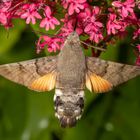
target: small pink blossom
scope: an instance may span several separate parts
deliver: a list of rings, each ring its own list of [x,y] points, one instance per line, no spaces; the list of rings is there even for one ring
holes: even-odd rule
[[[88,7],[83,10],[83,11],[78,14],[77,19],[78,20],[77,27],[79,34],[82,34],[84,31],[86,27],[90,22],[91,24],[91,19],[93,14],[90,8]]]
[[[75,12],[78,13],[80,12],[80,10],[84,9],[84,3],[87,1],[85,0],[62,0],[62,4],[66,10],[68,7],[68,14],[71,15]]]
[[[95,41],[95,43],[99,43],[99,41],[103,39],[103,36],[101,32],[89,32],[90,37],[90,41],[91,40]]]
[[[79,18],[74,15],[70,17],[68,14],[66,14],[64,19],[60,20],[65,24],[61,27],[61,34],[63,37],[67,37],[69,34],[75,30],[79,35],[84,32],[83,31],[83,30],[81,26],[82,22],[81,24],[77,18]]]
[[[52,14],[51,10],[49,6],[46,6],[44,13],[45,17],[41,22],[40,25],[40,27],[44,28],[44,26],[47,32],[50,28],[53,29],[55,28],[55,25],[59,25],[60,23],[56,18],[52,16]]]
[[[140,28],[138,29],[134,32],[133,40],[134,39],[135,39],[139,37],[140,37]]]
[[[71,3],[70,3],[68,11],[69,15],[71,15],[75,12],[74,11],[77,13],[79,13],[81,9],[85,9],[84,8],[83,2],[84,3],[87,1],[85,0],[78,0],[74,1],[76,0],[71,0]]]
[[[83,23],[85,27],[84,28],[84,32],[90,35],[90,40],[92,40],[96,42],[96,43],[100,43],[98,42],[103,39],[103,36],[101,31],[103,27],[103,24],[99,21],[97,21],[97,16],[99,15],[100,11],[99,7],[94,7],[92,11],[91,10],[87,8],[85,9],[85,13],[83,13],[80,15],[78,16],[84,19]],[[84,20],[85,19],[87,20]]]
[[[68,14],[66,14],[64,19],[61,19],[61,20],[64,24],[61,28],[61,34],[63,37],[67,37],[70,33],[74,31],[75,24],[76,25],[77,25],[75,29],[78,34],[82,33],[81,32],[81,28],[79,28],[78,24],[79,26],[79,22],[77,22],[76,17],[74,15],[70,17]]]
[[[47,36],[41,36],[38,41],[37,46],[37,52],[40,52],[42,48],[43,49],[47,44],[48,48],[48,51],[51,52],[56,52],[56,51],[61,49],[61,45],[63,41],[61,38],[57,38],[56,36],[56,38],[52,38]],[[43,41],[43,42],[40,41],[44,40]]]
[[[107,31],[108,35],[112,34],[116,34],[117,32],[117,31],[121,30],[122,26],[122,22],[121,22],[116,19],[117,17],[117,15],[113,13],[111,13],[110,15],[109,13],[109,18],[107,24]]]
[[[61,33],[63,37],[65,37],[69,35],[70,33],[74,31],[73,22],[72,20],[70,21],[69,22],[64,24],[64,25],[61,29]]]
[[[37,23],[36,22],[36,19],[41,19],[42,18],[38,12],[37,11],[37,5],[35,4],[26,4],[22,7],[24,8],[22,9],[26,11],[22,13],[21,16],[22,19],[26,19],[26,24],[29,24],[31,22],[33,24]]]
[[[12,4],[12,2],[11,1],[7,1],[7,2],[0,3],[0,11],[7,12],[8,12],[8,11],[10,8]]]
[[[88,24],[87,25],[84,30],[86,33],[90,35],[90,40],[94,40],[96,43],[100,43],[98,42],[103,39],[103,36],[101,32],[101,28],[103,27],[102,23],[94,21]]]
[[[56,39],[52,39],[50,43],[48,45],[48,51],[51,52],[56,52],[56,51],[61,49],[60,40],[59,38],[54,38]]]
[[[134,14],[133,8],[135,7],[135,3],[134,0],[127,0],[123,2],[122,2],[119,0],[118,1],[114,1],[112,4],[113,6],[118,8],[118,11],[122,17],[127,17],[130,13],[130,16],[133,12]]]
[[[78,14],[78,18],[82,23],[85,22],[89,22],[92,15],[91,9],[87,8],[85,8],[84,11],[83,11]]]
[[[11,17],[11,13],[7,11],[10,9],[12,2],[9,1],[1,4],[0,5],[0,23],[4,25],[4,26],[8,26],[10,24],[9,21]]]
[[[62,3],[63,6],[66,10],[69,4],[69,0],[61,0],[62,2]]]

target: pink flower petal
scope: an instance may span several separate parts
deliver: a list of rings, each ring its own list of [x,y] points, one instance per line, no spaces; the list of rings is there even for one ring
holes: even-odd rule
[[[32,24],[35,24],[36,22],[35,18],[33,17],[31,17]]]
[[[112,5],[116,7],[121,7],[122,5],[123,4],[119,1],[116,1],[112,2]]]
[[[51,29],[55,29],[55,27],[53,23],[50,23],[50,27]]]
[[[127,17],[128,15],[128,11],[126,11],[126,10],[123,6],[122,9],[122,13],[124,17]]]
[[[45,15],[48,17],[50,17],[52,13],[51,14],[51,10],[49,6],[46,6],[45,9]]]
[[[40,26],[41,27],[43,27],[41,28],[45,27],[45,25],[47,21],[47,19],[45,18],[41,21]]]
[[[56,18],[52,18],[52,20],[53,24],[60,25],[60,23]]]
[[[88,24],[85,28],[84,31],[87,32],[91,30],[92,24]]]
[[[46,31],[48,31],[50,26],[49,27],[49,23],[46,23],[45,27]]]
[[[26,22],[26,24],[29,24],[31,20],[31,18],[29,17],[27,17]]]
[[[98,14],[100,10],[99,7],[95,6],[93,10],[92,9],[93,14]]]
[[[42,18],[39,13],[35,12],[34,15],[36,18],[41,19],[42,19]]]
[[[28,17],[28,13],[26,12],[27,13],[23,13],[21,16],[22,19],[24,19]]]
[[[85,0],[76,0],[79,2],[77,3],[83,3],[87,1]]]
[[[74,12],[74,8],[72,7],[74,7],[73,3],[71,3],[68,10],[69,15],[72,15]]]

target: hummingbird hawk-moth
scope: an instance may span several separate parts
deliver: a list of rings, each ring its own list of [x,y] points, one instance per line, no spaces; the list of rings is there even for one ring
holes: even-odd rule
[[[49,91],[55,88],[54,100],[55,108],[55,114],[60,121],[61,127],[70,127],[75,126],[77,121],[81,118],[84,106],[84,90],[86,86],[91,92],[100,93],[107,92],[114,87],[131,79],[139,75],[140,75],[140,67],[112,62],[103,60],[99,58],[92,57],[88,57],[84,55],[81,47],[79,37],[77,33],[73,31],[67,38],[64,44],[64,46],[60,52],[57,56],[51,56],[20,62],[9,64],[0,65],[0,75],[10,80],[23,85],[33,90],[38,91]]]

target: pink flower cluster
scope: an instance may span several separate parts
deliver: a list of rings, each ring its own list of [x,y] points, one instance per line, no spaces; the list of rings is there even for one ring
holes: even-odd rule
[[[34,2],[34,1],[29,3],[29,2],[26,3],[22,0],[16,0],[18,1],[10,0],[5,1],[7,2],[2,2],[0,5],[0,23],[4,25],[6,28],[11,27],[8,25],[12,25],[11,20],[14,18],[19,18],[24,19],[26,20],[26,24],[33,23],[31,24],[36,24],[36,19],[41,20],[40,27],[45,27],[46,30],[53,29],[55,28],[55,25],[59,25],[60,23],[54,16],[53,18],[52,12],[49,6],[44,5],[43,1],[42,0]],[[39,12],[42,10],[43,11],[43,15],[39,15],[41,14]],[[44,18],[43,16],[44,14]]]
[[[140,2],[136,0],[110,0],[110,3],[106,3],[106,0],[104,0],[97,6],[93,0],[63,0],[59,1],[45,0],[1,0],[0,5],[0,24],[4,26],[7,29],[14,26],[12,20],[16,18],[24,19],[27,24],[35,24],[39,25],[39,28],[43,28],[47,31],[55,29],[57,25],[59,25],[57,28],[58,30],[54,37],[50,37],[49,35],[44,35],[40,37],[37,43],[37,52],[39,52],[47,45],[49,52],[60,50],[63,45],[65,39],[69,34],[75,30],[80,36],[84,36],[84,41],[91,45],[95,45],[99,47],[106,46],[110,43],[112,39],[117,39],[117,38],[126,36],[128,34],[127,31],[128,28],[132,28],[133,30],[132,40],[135,46],[140,36],[140,19],[138,15],[135,11],[139,11],[140,7]],[[61,13],[61,16],[57,16]]]
[[[48,36],[41,36],[38,41],[37,44],[37,53],[38,53],[43,49],[45,45],[48,45],[48,51],[51,52],[56,52],[56,50],[60,50],[61,43],[63,43],[63,39],[62,41],[61,38],[58,38],[54,37],[56,38],[52,37],[52,38]]]

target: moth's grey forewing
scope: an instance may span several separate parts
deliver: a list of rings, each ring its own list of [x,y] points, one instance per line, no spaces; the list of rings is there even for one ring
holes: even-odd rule
[[[0,75],[12,81],[23,85],[28,87],[32,82],[33,81],[38,78],[56,69],[56,62],[57,57],[56,56],[50,57],[45,57],[37,59],[29,60],[21,62],[14,63],[2,65],[0,65]]]
[[[101,60],[100,58],[90,57],[86,57],[86,61],[88,70],[96,74],[101,76],[103,78],[107,80],[111,83],[114,85],[112,86],[116,86],[125,82],[139,75],[140,75],[140,68],[139,66],[135,66],[123,64],[109,61]]]
[[[64,44],[64,46],[59,55],[57,61],[57,71],[58,77],[57,75],[56,83],[55,102],[56,115],[59,119],[62,127],[66,127],[68,126],[70,127],[75,125],[77,120],[81,117],[82,109],[83,111],[84,98],[85,78],[86,65],[85,64],[85,57],[82,51],[82,49],[80,45],[80,42],[79,37],[77,33],[73,32],[66,40]]]

